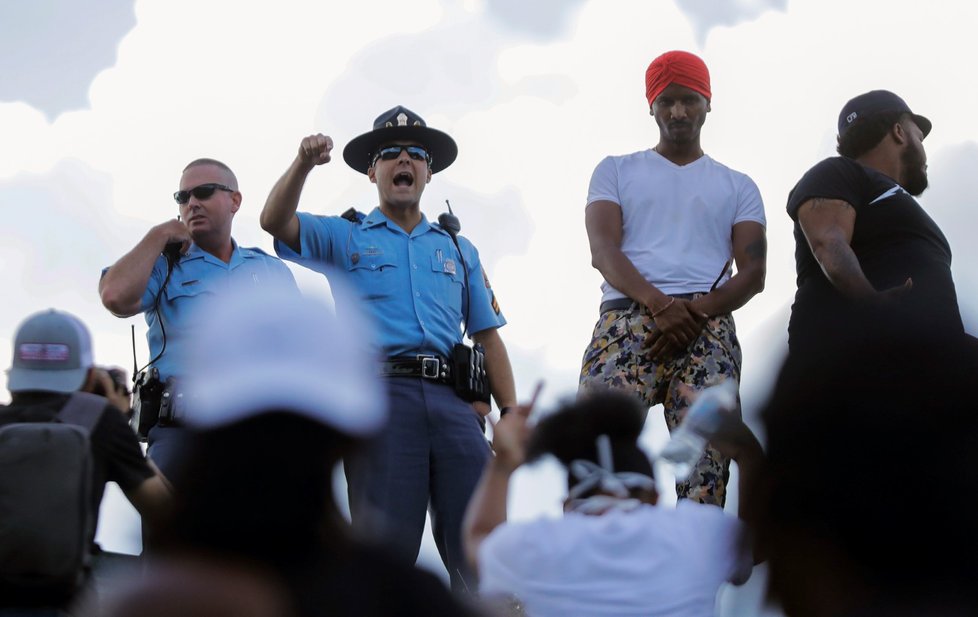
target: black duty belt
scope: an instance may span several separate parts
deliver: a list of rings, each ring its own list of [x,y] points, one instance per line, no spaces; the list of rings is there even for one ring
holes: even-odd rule
[[[614,310],[622,310],[631,308],[635,302],[629,298],[624,298],[609,300],[601,303],[599,311],[602,314]]]
[[[433,355],[420,355],[414,356],[408,356],[392,357],[381,363],[381,376],[388,376],[418,377],[446,383],[450,383],[452,373],[451,366],[447,359]]]

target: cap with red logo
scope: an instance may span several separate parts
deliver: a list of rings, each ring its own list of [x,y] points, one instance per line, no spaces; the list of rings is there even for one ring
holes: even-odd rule
[[[46,391],[68,393],[80,390],[93,363],[91,336],[85,325],[76,317],[68,313],[51,309],[29,316],[18,328],[14,342],[12,366],[8,372],[8,388],[10,392],[33,391]]]

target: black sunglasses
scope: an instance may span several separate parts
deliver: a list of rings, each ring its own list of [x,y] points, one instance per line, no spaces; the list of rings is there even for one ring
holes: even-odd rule
[[[372,167],[378,159],[387,160],[393,160],[399,157],[402,151],[406,151],[411,159],[420,161],[425,159],[430,165],[431,161],[430,155],[426,149],[420,146],[400,145],[395,144],[380,149],[373,157],[371,163]]]
[[[180,205],[185,205],[189,202],[191,195],[199,200],[204,200],[210,198],[216,190],[220,190],[228,192],[235,192],[233,189],[225,185],[216,183],[206,183],[187,190],[181,190],[174,193],[172,198]]]

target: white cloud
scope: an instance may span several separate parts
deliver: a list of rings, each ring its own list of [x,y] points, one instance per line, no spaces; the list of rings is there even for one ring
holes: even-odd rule
[[[553,38],[563,34],[574,13],[585,0],[537,0],[533,2],[525,2],[521,0],[485,0],[488,15],[496,19],[506,28],[545,39]]]
[[[41,171],[51,166],[55,160],[64,155],[61,149],[55,149],[49,127],[43,113],[37,109],[23,102],[0,103],[0,133],[4,136],[5,146],[0,152],[0,181],[20,173]]]
[[[703,46],[711,29],[722,26],[730,27],[756,18],[767,11],[776,10],[784,11],[789,0],[729,0],[725,2],[717,2],[710,0],[676,0],[676,4],[691,21],[696,31],[699,45]]]
[[[0,76],[0,101],[23,101],[44,112],[47,117],[52,118],[65,111],[87,107],[89,84],[97,72],[111,65],[115,61],[117,40],[135,24],[132,0],[101,1],[97,7],[68,0],[33,0],[29,2],[0,2]],[[78,27],[80,22],[86,22],[84,27]]]

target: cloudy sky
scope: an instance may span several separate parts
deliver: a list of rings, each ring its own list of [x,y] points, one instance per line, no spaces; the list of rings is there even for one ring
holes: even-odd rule
[[[1,1],[0,10],[0,204],[4,221],[0,231],[0,365],[9,366],[12,333],[23,316],[53,306],[81,315],[94,331],[98,362],[131,367],[129,324],[135,324],[140,361],[146,361],[144,321],[115,319],[102,308],[96,292],[99,271],[129,249],[151,226],[177,214],[171,197],[184,164],[203,155],[224,160],[237,172],[245,199],[234,226],[239,244],[272,248],[256,220],[268,190],[292,159],[302,136],[319,131],[331,135],[340,149],[384,110],[402,103],[459,141],[460,158],[427,187],[422,207],[433,220],[449,198],[467,234],[477,245],[510,325],[502,331],[516,366],[519,391],[526,394],[540,377],[548,380],[546,402],[573,391],[582,352],[597,316],[600,277],[590,266],[582,212],[591,170],[602,157],[652,147],[658,136],[644,97],[644,71],[651,58],[673,48],[699,53],[711,68],[714,98],[703,136],[704,149],[714,158],[755,178],[767,206],[769,249],[767,289],[736,315],[745,353],[744,386],[748,415],[762,397],[786,345],[784,330],[793,290],[793,238],[784,207],[787,192],[808,166],[833,153],[836,116],[844,101],[856,94],[879,87],[894,90],[935,124],[927,143],[932,187],[920,199],[952,242],[960,303],[970,332],[978,329],[975,217],[971,209],[978,182],[978,82],[960,59],[978,56],[974,33],[978,5],[961,1],[927,5],[907,0],[426,0],[356,3],[301,0],[249,4],[224,0],[101,0],[80,4],[65,0]],[[367,211],[377,203],[373,186],[337,159],[310,177],[300,208],[336,215],[352,205]],[[328,294],[323,278],[294,268],[306,293]],[[650,428],[650,448],[662,443],[661,422]]]

